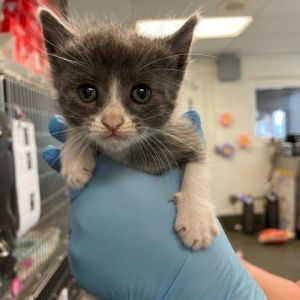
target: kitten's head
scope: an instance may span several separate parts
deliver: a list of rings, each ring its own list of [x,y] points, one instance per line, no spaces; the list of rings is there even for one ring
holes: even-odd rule
[[[197,15],[192,17],[173,35],[159,39],[150,39],[139,36],[134,31],[122,32],[122,27],[91,23],[77,26],[70,24],[67,20],[57,17],[47,10],[41,9],[40,15],[46,47],[52,71],[54,85],[57,90],[59,103],[64,114],[70,125],[78,129],[84,138],[95,141],[105,149],[112,150],[121,150],[138,141],[151,132],[161,129],[168,120],[174,110],[178,93],[186,67],[194,29],[198,21]]]

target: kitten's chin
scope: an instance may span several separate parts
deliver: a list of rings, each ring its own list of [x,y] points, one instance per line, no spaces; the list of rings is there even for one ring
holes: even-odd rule
[[[128,137],[115,136],[112,136],[108,137],[100,137],[97,139],[97,143],[104,151],[105,152],[110,152],[108,153],[114,152],[118,152],[123,151],[129,148],[132,144],[132,138]]]

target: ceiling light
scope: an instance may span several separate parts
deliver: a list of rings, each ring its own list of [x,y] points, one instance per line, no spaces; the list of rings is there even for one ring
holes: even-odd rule
[[[211,38],[223,38],[234,37],[240,35],[252,21],[253,18],[250,16],[238,16],[234,17],[202,17],[199,23],[195,29],[194,36],[196,38],[208,39]],[[158,20],[141,20],[136,22],[136,27],[138,34],[145,36],[154,38],[161,37],[172,34],[182,26],[186,20],[184,19],[162,19]]]

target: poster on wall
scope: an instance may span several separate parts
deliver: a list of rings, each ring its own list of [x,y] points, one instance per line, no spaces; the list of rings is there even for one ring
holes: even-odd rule
[[[293,232],[295,229],[295,217],[296,213],[295,196],[296,191],[295,190],[296,186],[295,185],[295,174],[291,171],[280,168],[278,168],[273,171],[271,182],[271,191],[277,195],[279,199],[279,204],[280,210],[279,214],[280,222],[280,227],[289,230]]]

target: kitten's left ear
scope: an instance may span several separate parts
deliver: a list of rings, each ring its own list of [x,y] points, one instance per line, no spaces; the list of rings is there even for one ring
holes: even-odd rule
[[[174,55],[178,55],[178,68],[180,69],[184,69],[186,65],[187,60],[190,50],[191,42],[192,44],[194,30],[199,20],[199,15],[195,14],[187,20],[183,26],[176,32],[167,39],[166,43],[168,47],[170,47]]]

